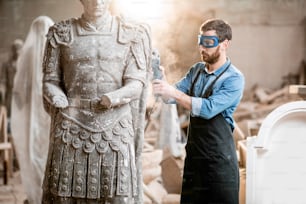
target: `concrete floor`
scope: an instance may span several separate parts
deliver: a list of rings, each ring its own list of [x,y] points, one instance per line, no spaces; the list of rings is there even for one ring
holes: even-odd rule
[[[0,204],[24,204],[24,200],[26,200],[26,196],[22,185],[19,171],[13,173],[13,177],[9,178],[8,183],[8,185],[4,185],[3,182],[3,177],[0,178]]]

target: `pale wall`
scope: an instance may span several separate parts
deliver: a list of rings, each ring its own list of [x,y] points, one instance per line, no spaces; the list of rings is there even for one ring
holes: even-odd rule
[[[160,40],[158,46],[162,48],[164,56],[171,56],[172,61],[168,67],[168,74],[174,77],[170,79],[174,81],[180,76],[190,68],[188,67],[200,59],[197,49],[195,45],[199,27],[201,23],[209,18],[222,18],[231,24],[233,29],[233,37],[232,44],[229,50],[229,56],[234,64],[243,72],[246,78],[246,90],[250,89],[256,84],[265,88],[276,89],[280,88],[283,82],[283,77],[290,73],[297,74],[302,60],[306,58],[306,0],[197,0],[190,0],[188,1],[182,1],[174,6],[172,13],[169,12],[170,23],[166,25],[160,38],[172,42],[172,46]],[[167,39],[166,33],[172,34]]]
[[[282,77],[290,73],[297,73],[301,60],[306,58],[306,31],[306,19],[306,0],[166,0],[162,1],[158,2],[164,2],[165,11],[163,16],[153,19],[152,29],[153,35],[153,45],[159,49],[162,55],[162,63],[165,67],[169,79],[173,82],[179,79],[188,69],[194,63],[200,59],[196,43],[199,25],[205,20],[212,17],[226,19],[233,27],[233,39],[229,54],[232,61],[246,76],[246,90],[257,84],[266,88],[278,89],[283,81]],[[25,39],[32,20],[39,15],[48,15],[55,21],[79,16],[82,10],[79,0],[0,0],[0,56],[5,56],[11,42],[17,38]],[[135,4],[140,4],[143,0],[129,0]]]
[[[247,81],[247,88],[250,88],[252,85],[257,84],[263,87],[275,89],[279,88],[282,82],[282,77],[286,76],[290,73],[294,74],[298,73],[301,62],[305,54],[305,48],[304,43],[305,39],[305,35],[303,27],[299,25],[285,26],[271,26],[257,25],[253,26],[243,25],[235,25],[233,28],[235,36],[240,36],[233,39],[231,47],[229,51],[229,55],[234,64],[244,73]]]

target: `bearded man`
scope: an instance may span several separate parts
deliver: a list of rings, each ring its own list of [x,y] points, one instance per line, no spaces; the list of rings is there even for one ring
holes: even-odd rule
[[[212,203],[233,204],[239,204],[239,171],[235,146],[233,139],[232,133],[234,129],[234,121],[232,115],[242,98],[244,86],[244,78],[241,72],[232,64],[227,56],[227,49],[232,38],[232,31],[229,24],[220,19],[210,19],[203,23],[200,28],[200,34],[198,37],[199,50],[202,57],[202,62],[197,63],[191,67],[186,76],[173,86],[169,85],[166,81],[158,80],[153,80],[153,89],[154,93],[160,95],[168,103],[176,103],[181,105],[190,111],[190,124],[188,130],[188,138],[186,148],[186,154],[183,179],[181,201],[182,204],[208,204]]]

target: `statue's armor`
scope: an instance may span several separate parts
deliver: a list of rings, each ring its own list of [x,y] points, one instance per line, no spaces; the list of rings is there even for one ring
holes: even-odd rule
[[[137,196],[137,179],[135,159],[133,116],[130,103],[122,103],[108,109],[103,109],[100,104],[100,100],[103,95],[117,90],[124,86],[126,81],[139,81],[145,85],[147,74],[146,65],[144,61],[145,57],[141,50],[141,32],[135,27],[124,24],[119,18],[109,16],[104,25],[103,29],[93,31],[82,18],[64,21],[54,25],[48,33],[48,42],[44,62],[44,82],[54,83],[66,94],[69,103],[69,107],[56,112],[53,118],[49,155],[44,183],[44,194],[50,194],[54,196],[93,199],[104,199],[115,196]]]

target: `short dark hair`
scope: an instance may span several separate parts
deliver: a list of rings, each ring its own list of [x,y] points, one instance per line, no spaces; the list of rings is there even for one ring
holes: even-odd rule
[[[200,32],[205,32],[211,30],[215,30],[220,42],[224,41],[226,39],[231,40],[232,38],[232,30],[230,25],[226,22],[220,19],[210,19],[206,21],[200,26]]]

